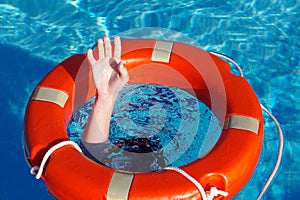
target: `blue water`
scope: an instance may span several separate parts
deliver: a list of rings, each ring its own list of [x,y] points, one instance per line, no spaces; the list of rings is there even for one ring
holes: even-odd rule
[[[256,92],[260,100],[278,119],[284,129],[285,143],[282,164],[274,180],[267,191],[264,199],[297,199],[300,194],[300,160],[298,156],[300,152],[300,68],[299,61],[300,43],[299,0],[270,0],[262,1],[244,0],[223,1],[219,0],[195,2],[185,0],[161,1],[149,1],[125,0],[121,2],[111,1],[88,1],[90,2],[71,0],[61,1],[47,0],[34,1],[10,0],[0,0],[0,51],[1,65],[0,69],[1,97],[0,117],[2,126],[0,137],[1,162],[0,183],[0,199],[53,199],[46,189],[42,181],[36,181],[30,174],[23,156],[22,146],[23,118],[27,101],[31,92],[40,79],[56,64],[73,54],[86,52],[87,48],[93,45],[96,39],[105,35],[112,36],[116,34],[164,39],[169,39],[188,43],[210,51],[216,51],[227,55],[235,59],[242,67],[246,77]],[[273,166],[277,155],[278,138],[274,123],[265,115],[265,136],[264,147],[258,167],[253,177],[244,189],[234,199],[255,199]],[[156,29],[144,29],[152,26]],[[138,34],[132,30],[139,29]]]
[[[111,119],[110,134],[109,139],[110,143],[104,151],[108,152],[103,155],[103,151],[89,151],[81,140],[81,136],[86,126],[95,98],[91,99],[80,108],[73,116],[68,126],[67,130],[71,140],[76,142],[84,150],[84,154],[97,162],[113,168],[117,170],[145,172],[162,170],[164,167],[171,166],[181,167],[203,156],[211,150],[217,141],[221,133],[221,129],[218,120],[208,107],[192,95],[180,89],[157,85],[149,84],[132,84],[125,87],[120,93],[116,101]],[[140,159],[146,160],[149,162],[142,162]]]

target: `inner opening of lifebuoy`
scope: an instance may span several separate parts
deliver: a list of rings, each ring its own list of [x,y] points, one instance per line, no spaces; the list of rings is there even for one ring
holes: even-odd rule
[[[86,147],[80,138],[83,132],[94,102],[94,98],[89,99],[88,101],[83,103],[80,109],[74,113],[68,127],[68,132],[70,139],[78,143],[82,148],[88,157],[99,163],[115,169],[125,171],[140,172],[157,171],[167,166],[180,166],[185,165],[201,157],[204,157],[213,147],[217,141],[221,133],[222,129],[219,124],[219,120],[210,109],[211,104],[208,90],[206,84],[201,76],[189,62],[177,55],[172,55],[174,60],[179,62],[174,66],[168,64],[156,62],[150,62],[148,58],[138,58],[138,52],[130,52],[135,55],[135,59],[126,59],[126,56],[131,57],[131,55],[124,55],[124,61],[125,65],[128,69],[130,77],[129,83],[121,92],[116,102],[113,114],[111,120],[110,135],[109,142],[99,147]],[[79,84],[77,90],[81,90]]]

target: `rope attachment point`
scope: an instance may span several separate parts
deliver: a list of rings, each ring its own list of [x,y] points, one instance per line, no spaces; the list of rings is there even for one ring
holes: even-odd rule
[[[165,167],[164,170],[171,170],[177,172],[182,175],[196,186],[199,191],[202,198],[202,200],[212,200],[216,197],[220,195],[225,197],[228,196],[228,192],[221,190],[215,187],[211,187],[210,190],[211,191],[205,191],[202,185],[195,179],[187,173],[181,169],[177,167],[171,166],[167,166],[169,167]]]
[[[54,152],[58,149],[64,146],[68,145],[72,145],[77,150],[81,153],[82,153],[82,151],[78,144],[72,141],[63,141],[53,146],[48,150],[44,156],[40,165],[41,166],[34,166],[30,169],[30,173],[35,176],[36,179],[40,179],[44,170],[45,165],[47,161],[53,152]]]

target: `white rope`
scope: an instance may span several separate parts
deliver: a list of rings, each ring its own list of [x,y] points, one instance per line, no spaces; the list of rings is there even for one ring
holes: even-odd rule
[[[232,63],[233,63],[238,70],[240,74],[241,77],[245,77],[244,76],[243,72],[241,68],[234,60],[227,56],[219,53],[213,52],[208,52],[214,55],[224,59],[231,62]]]
[[[199,191],[201,195],[202,199],[203,200],[212,200],[219,195],[226,196],[228,196],[228,193],[224,191],[220,190],[219,190],[215,187],[211,187],[210,191],[208,191],[206,192],[201,184],[195,179],[187,173],[181,169],[177,167],[171,166],[167,166],[169,167],[165,167],[164,170],[170,170],[175,171],[181,174],[182,175],[195,185]]]
[[[46,163],[49,158],[53,152],[54,152],[58,149],[62,147],[67,145],[71,145],[77,149],[78,151],[82,153],[82,151],[78,145],[78,144],[72,141],[63,141],[51,147],[44,156],[40,165],[41,166],[33,166],[30,171],[31,174],[36,175],[35,178],[39,180],[42,174]]]
[[[279,139],[278,155],[276,163],[272,172],[268,178],[259,195],[256,200],[260,200],[263,196],[269,186],[274,178],[279,168],[282,158],[283,149],[284,145],[284,138],[282,130],[280,125],[275,116],[271,114],[271,112],[261,104],[260,103],[261,108],[267,113],[274,122],[276,125],[278,131]],[[240,73],[240,74],[243,78],[243,72],[240,66],[232,59],[224,55],[217,53],[213,52],[209,52],[219,57],[227,60],[233,63]]]
[[[283,149],[284,145],[284,138],[282,130],[279,123],[275,117],[275,116],[271,114],[272,113],[261,104],[262,109],[269,115],[276,125],[278,131],[280,142],[278,150],[278,155],[276,163],[272,172],[267,180],[267,181],[261,191],[257,199],[258,200],[260,200],[263,196],[269,186],[274,178],[279,168],[282,158]]]

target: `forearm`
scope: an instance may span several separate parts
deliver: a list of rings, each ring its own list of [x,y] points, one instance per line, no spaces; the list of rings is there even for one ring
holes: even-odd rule
[[[116,96],[107,96],[103,97],[97,97],[95,101],[93,109],[90,115],[90,117],[88,123],[82,136],[82,138],[85,142],[90,143],[102,143],[107,141],[108,139],[109,134],[110,120],[112,113]]]

